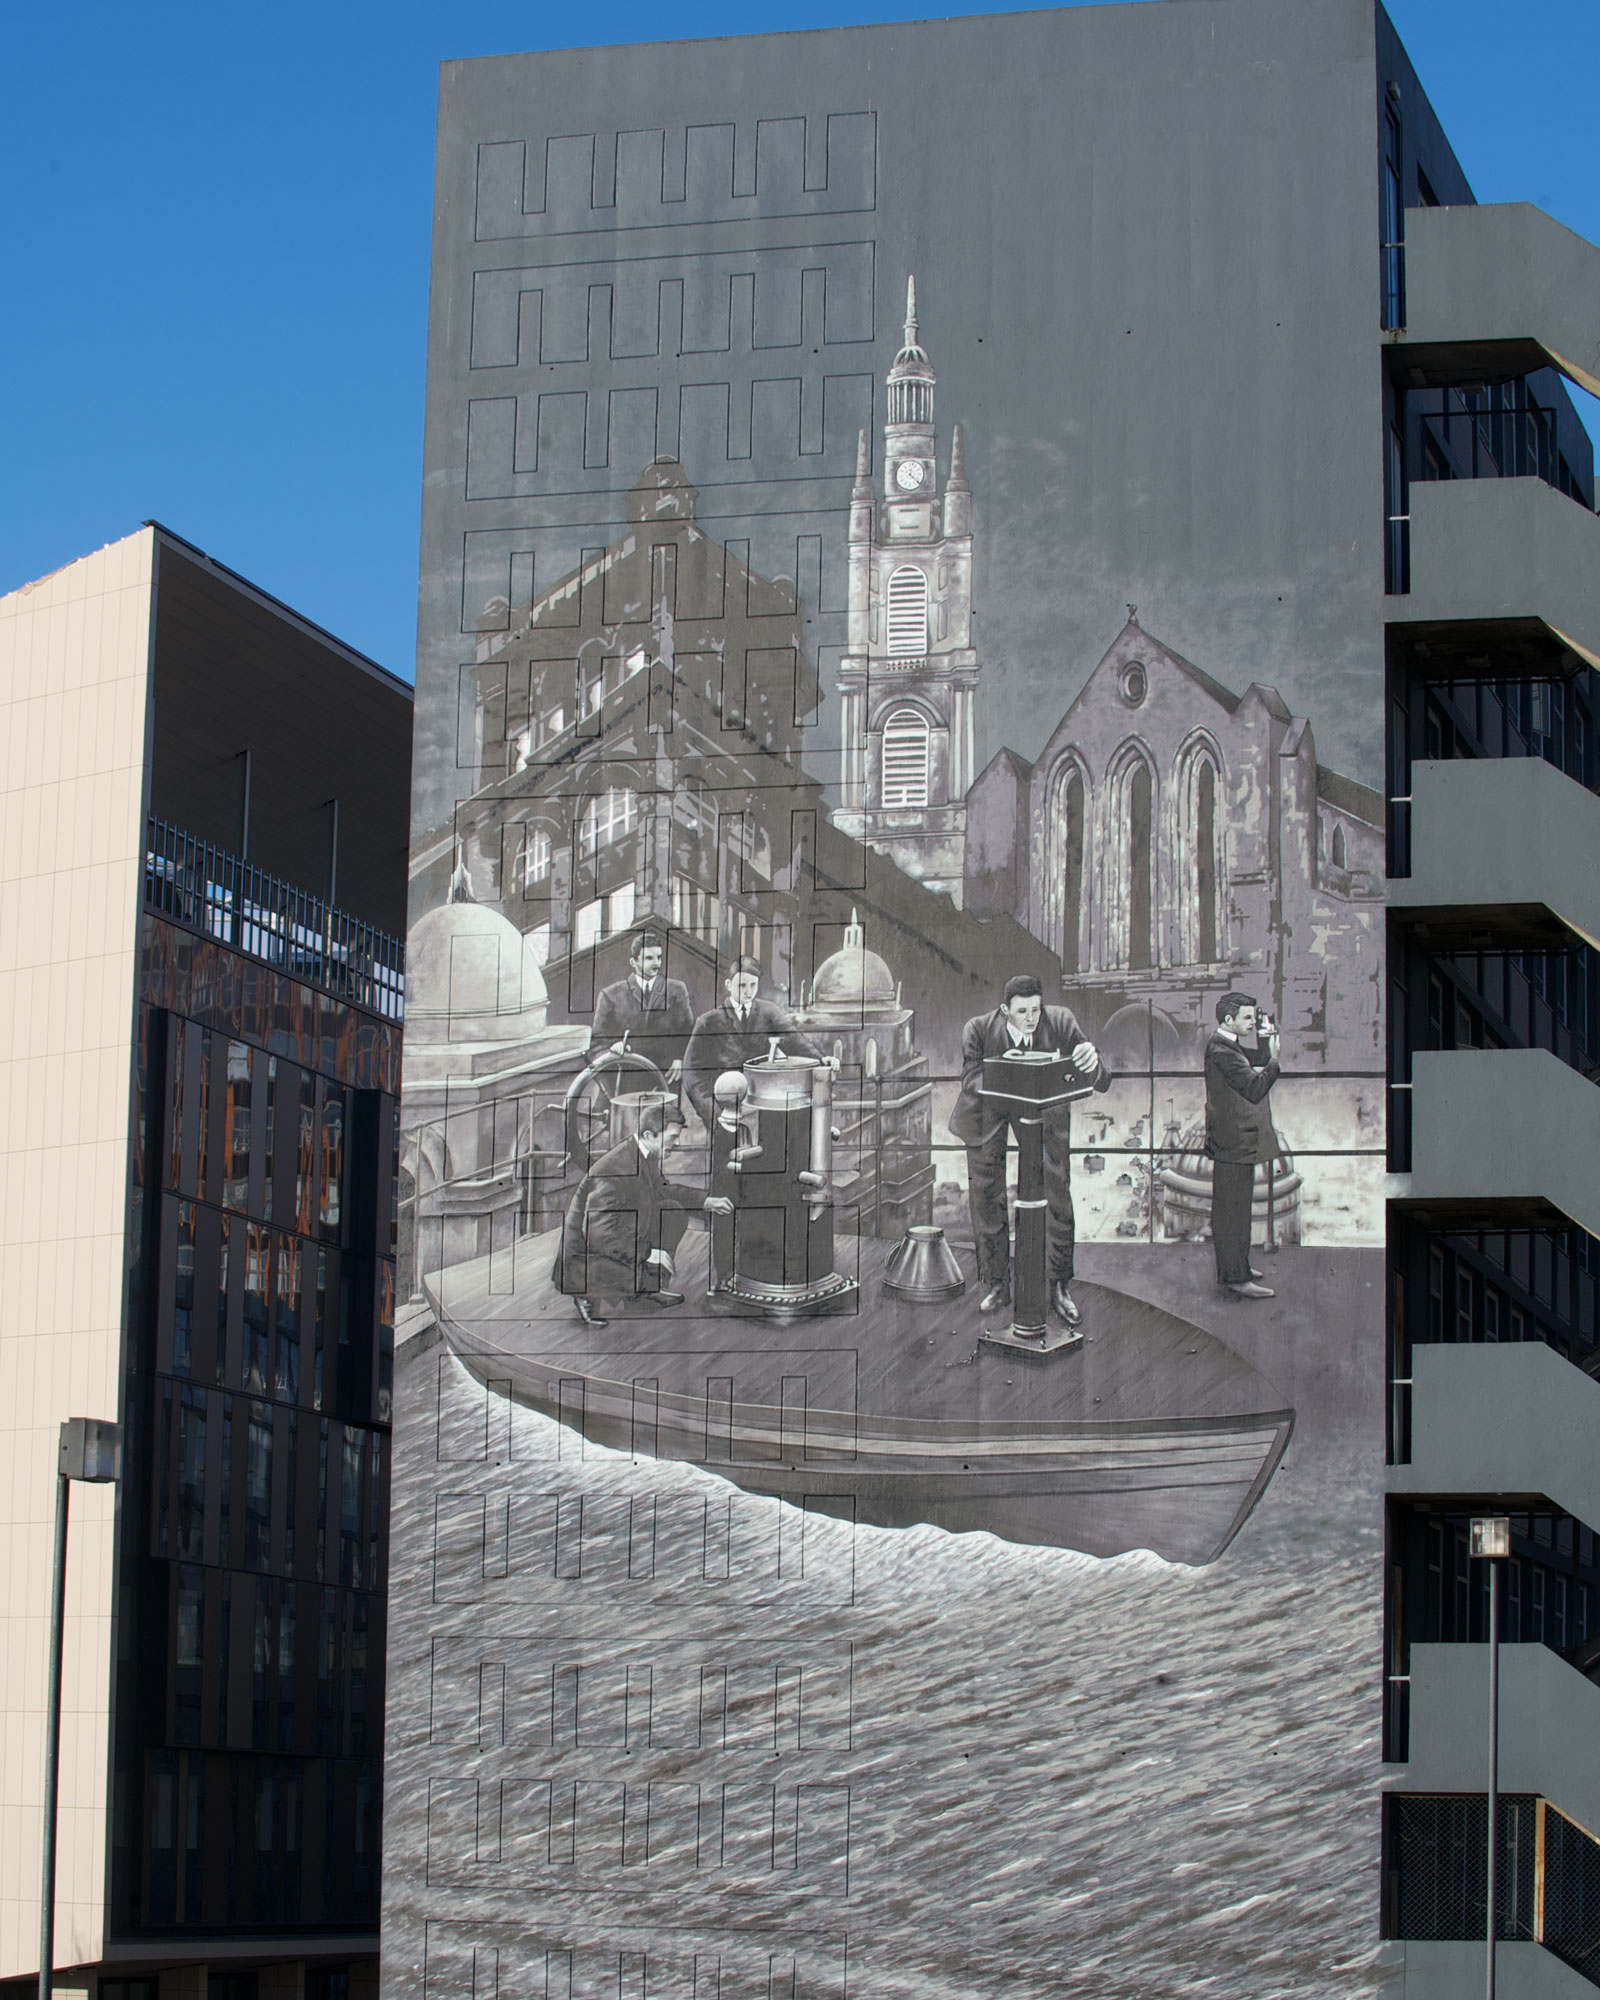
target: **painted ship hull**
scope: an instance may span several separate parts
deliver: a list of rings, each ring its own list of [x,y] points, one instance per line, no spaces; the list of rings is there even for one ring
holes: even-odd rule
[[[860,1242],[859,1309],[850,1315],[783,1327],[719,1316],[702,1300],[701,1242],[686,1243],[678,1271],[689,1303],[669,1312],[614,1317],[603,1330],[586,1327],[550,1281],[554,1236],[520,1242],[514,1259],[459,1266],[430,1280],[429,1299],[450,1346],[473,1372],[594,1443],[636,1456],[693,1463],[747,1490],[885,1528],[925,1524],[1106,1556],[1143,1548],[1187,1564],[1214,1561],[1249,1517],[1288,1446],[1294,1414],[1260,1374],[1215,1337],[1171,1312],[1099,1285],[1076,1285],[1087,1335],[1080,1349],[1043,1357],[984,1344],[974,1286],[958,1300],[921,1305],[884,1294],[880,1281],[890,1244]]]

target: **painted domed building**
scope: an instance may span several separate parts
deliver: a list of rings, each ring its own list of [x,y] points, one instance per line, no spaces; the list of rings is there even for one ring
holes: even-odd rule
[[[467,900],[459,890],[454,899],[422,915],[411,928],[408,948],[406,1072],[402,1108],[401,1168],[415,1206],[413,1296],[428,1274],[504,1253],[509,1263],[517,1234],[548,1224],[547,1209],[560,1201],[561,1103],[567,1084],[585,1063],[590,1031],[582,1026],[549,1024],[547,987],[532,944],[498,910]]]
[[[898,981],[883,958],[867,947],[864,928],[853,910],[841,945],[816,970],[796,1019],[822,1050],[837,1057],[841,1065],[832,1100],[840,1137],[835,1149],[836,1221],[848,1228],[854,1215],[861,1233],[898,1236],[912,1223],[930,1220],[933,1187],[931,1089],[926,1058],[914,1049],[914,1011],[903,1005]]]

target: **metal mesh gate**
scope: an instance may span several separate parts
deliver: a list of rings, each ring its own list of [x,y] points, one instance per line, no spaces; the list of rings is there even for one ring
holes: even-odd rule
[[[1485,1937],[1487,1800],[1484,1795],[1393,1795],[1390,1799],[1390,1852],[1395,1883],[1394,1936],[1415,1940],[1471,1940]],[[1497,1936],[1530,1941],[1534,1936],[1537,1800],[1532,1796],[1504,1795],[1499,1799],[1498,1830]]]
[[[1511,1794],[1500,1797],[1498,1817],[1497,1937],[1540,1943],[1600,1987],[1600,1841],[1541,1797]],[[1486,1885],[1486,1799],[1484,1795],[1390,1795],[1388,1801],[1389,1934],[1400,1939],[1473,1941],[1485,1937]]]
[[[1537,1934],[1544,1945],[1593,1982],[1600,1986],[1600,1842],[1542,1799],[1539,1803],[1542,1860]]]

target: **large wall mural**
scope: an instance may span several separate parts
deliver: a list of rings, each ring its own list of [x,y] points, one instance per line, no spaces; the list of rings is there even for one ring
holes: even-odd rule
[[[400,1351],[385,1979],[442,1995],[992,1993],[1198,1994],[1224,1969],[1231,1991],[1363,1992],[1371,1854],[1367,1602],[1377,1538],[1377,1375],[1356,1334],[1381,1291],[1383,823],[1374,791],[1318,761],[1314,717],[1226,658],[1186,659],[1181,618],[1150,632],[1133,603],[1098,657],[1060,658],[1022,741],[993,740],[984,695],[1013,665],[982,646],[986,563],[1007,506],[971,468],[978,433],[939,406],[937,298],[878,247],[846,461],[789,544],[713,479],[709,505],[688,439],[640,453],[601,532],[556,526],[464,603],[460,657],[419,686],[419,740],[454,749],[414,839],[403,1154],[410,1303]],[[1314,1858],[1329,1904],[1290,1929],[1274,1913]],[[1313,1550],[1323,1588],[1292,1608]]]

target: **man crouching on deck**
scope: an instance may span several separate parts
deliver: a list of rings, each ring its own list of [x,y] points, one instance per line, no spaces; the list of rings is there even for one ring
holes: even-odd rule
[[[563,1222],[560,1251],[553,1276],[559,1289],[574,1298],[579,1317],[589,1326],[605,1326],[602,1310],[608,1300],[627,1300],[651,1310],[682,1304],[684,1295],[668,1288],[675,1271],[675,1255],[691,1212],[699,1212],[703,1201],[698,1191],[666,1181],[661,1164],[669,1133],[675,1134],[680,1117],[675,1102],[660,1094],[643,1104],[638,1131],[595,1160],[570,1199]]]
[[[1024,974],[1008,979],[999,1008],[969,1020],[963,1034],[961,1090],[948,1129],[967,1149],[969,1205],[981,1282],[986,1286],[979,1310],[987,1314],[1011,1303],[1011,1247],[1006,1198],[1006,1153],[1012,1115],[982,1097],[984,1060],[1015,1049],[1060,1052],[1100,1092],[1108,1089],[1113,1079],[1069,1008],[1045,1005],[1040,978]],[[1047,1221],[1048,1273],[1052,1308],[1063,1325],[1076,1329],[1082,1316],[1070,1293],[1075,1257],[1075,1219],[1070,1190],[1070,1108],[1063,1104],[1043,1112],[1043,1152]]]

